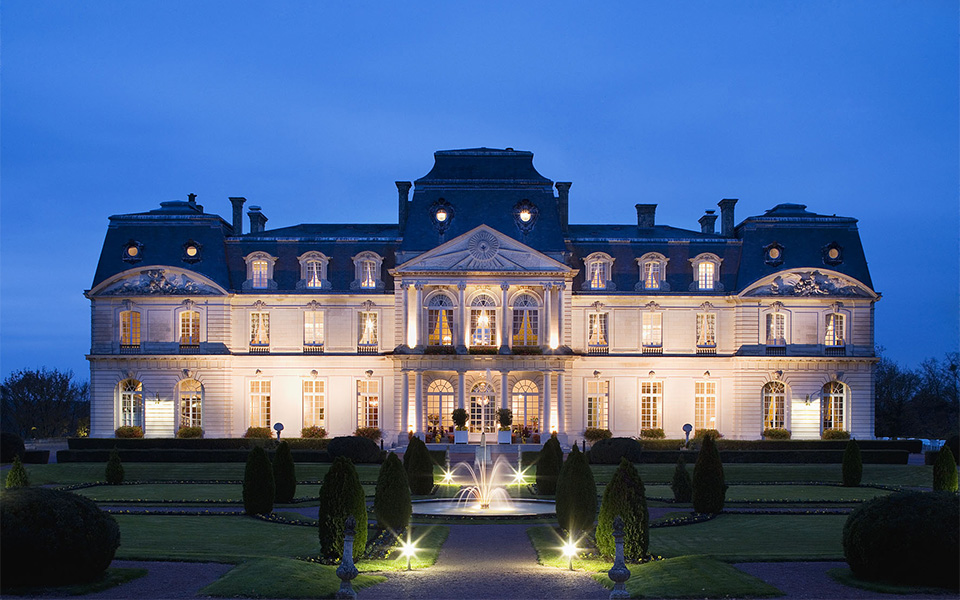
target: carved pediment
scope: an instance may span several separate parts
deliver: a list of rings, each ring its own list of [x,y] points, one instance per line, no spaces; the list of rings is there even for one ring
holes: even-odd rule
[[[868,298],[875,297],[874,293],[858,282],[852,279],[836,273],[830,272],[825,273],[819,270],[799,271],[783,272],[761,281],[760,285],[756,285],[747,289],[743,296],[784,296],[817,297],[841,296],[848,297],[863,297]]]
[[[99,291],[98,295],[108,296],[157,295],[221,295],[222,291],[212,286],[195,279],[184,273],[177,273],[160,268],[143,270],[115,281]]]
[[[573,273],[575,270],[485,225],[481,225],[397,267],[394,272],[398,274],[440,272],[540,272]]]

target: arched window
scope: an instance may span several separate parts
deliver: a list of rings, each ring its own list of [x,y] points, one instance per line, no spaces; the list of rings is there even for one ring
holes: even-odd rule
[[[364,251],[353,257],[355,268],[355,275],[356,279],[351,283],[351,289],[369,290],[384,289],[384,284],[381,278],[381,270],[383,258],[371,251]]]
[[[202,427],[202,386],[199,381],[192,379],[180,381],[179,390],[179,427]]]
[[[247,267],[247,277],[242,285],[242,289],[276,289],[277,285],[274,279],[274,269],[277,258],[263,251],[256,251],[244,257]]]
[[[488,295],[479,295],[471,302],[470,325],[470,346],[494,346],[496,342],[496,302]]]
[[[821,404],[823,416],[823,431],[831,429],[843,430],[846,428],[845,415],[846,393],[846,386],[842,383],[835,381],[831,381],[823,386],[821,396]]]
[[[120,426],[143,426],[143,387],[141,382],[134,379],[126,379],[119,384],[120,392]]]
[[[669,260],[663,254],[652,252],[644,255],[637,260],[639,267],[639,274],[640,278],[638,283],[635,287],[635,291],[670,291],[669,285],[665,282],[666,266]]]
[[[690,260],[694,271],[694,280],[690,287],[690,291],[723,291],[723,287],[718,280],[719,272],[722,259],[716,255],[711,253],[703,253]]]
[[[610,255],[602,252],[595,252],[584,258],[586,270],[586,280],[583,288],[587,290],[599,290],[614,289],[612,283],[612,267],[614,260]]]
[[[179,316],[180,346],[185,346],[190,347],[195,346],[199,346],[200,340],[200,316],[199,312],[191,310],[183,310]]]
[[[139,349],[141,341],[141,330],[140,311],[128,310],[120,312],[120,347],[122,352],[125,349],[132,350]]]
[[[453,302],[447,295],[439,294],[429,299],[427,324],[428,328],[427,336],[428,340],[428,345],[435,346],[450,346],[453,342]]]
[[[452,417],[452,413],[454,406],[454,390],[452,385],[448,380],[439,379],[431,382],[428,387],[427,392],[427,422],[432,427],[437,427],[432,423],[436,422],[442,431],[448,431],[453,427]]]
[[[539,389],[536,383],[530,380],[520,380],[513,386],[512,395],[512,410],[514,423],[520,425],[530,428],[532,432],[538,432],[539,418],[541,410],[541,405]]]
[[[300,280],[296,285],[297,289],[330,289],[330,284],[327,278],[327,268],[329,260],[323,253],[315,251],[309,251],[298,257],[301,269]]]
[[[514,346],[534,346],[539,345],[538,339],[539,323],[539,308],[537,300],[529,294],[521,294],[514,300],[513,309],[513,325],[512,334]]]
[[[261,259],[256,259],[251,262],[252,282],[252,287],[255,289],[266,289],[268,286],[268,282],[269,278],[268,273],[269,264],[268,261]]]
[[[773,381],[764,385],[762,393],[763,399],[763,428],[785,428],[785,385],[781,382]]]
[[[471,388],[470,397],[470,414],[469,431],[476,433],[482,432],[491,433],[496,431],[496,421],[495,416],[496,404],[495,400],[496,396],[495,390],[492,385],[486,382],[479,382]]]

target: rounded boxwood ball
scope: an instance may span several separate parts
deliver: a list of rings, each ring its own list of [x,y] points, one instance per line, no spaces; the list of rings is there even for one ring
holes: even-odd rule
[[[4,587],[50,585],[87,582],[98,579],[109,566],[120,543],[119,527],[112,516],[101,511],[93,501],[72,493],[44,488],[18,488],[4,491],[0,497],[0,561],[0,576]]]

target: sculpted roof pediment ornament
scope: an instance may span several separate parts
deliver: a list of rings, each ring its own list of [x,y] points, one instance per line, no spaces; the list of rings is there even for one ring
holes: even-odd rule
[[[165,269],[158,268],[140,271],[134,275],[130,275],[104,287],[98,294],[103,296],[132,295],[220,295],[222,291],[195,279],[183,273],[169,272]]]
[[[743,295],[748,296],[788,296],[811,297],[838,296],[871,298],[876,295],[857,281],[835,273],[824,273],[818,270],[812,271],[795,271],[777,274],[771,278],[765,279],[765,283],[748,289]]]
[[[485,225],[481,225],[397,267],[395,272],[400,274],[422,272],[539,272],[574,273],[574,270],[526,245]]]

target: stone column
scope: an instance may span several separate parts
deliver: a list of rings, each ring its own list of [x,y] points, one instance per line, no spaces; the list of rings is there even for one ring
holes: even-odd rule
[[[409,311],[409,283],[401,283],[402,311],[401,315],[402,321],[401,345],[409,347],[408,327]],[[404,417],[404,422],[406,421],[406,417]]]
[[[543,414],[540,425],[541,436],[549,436],[550,432],[551,398],[551,373],[548,371],[543,372]],[[545,441],[545,438],[541,437],[541,439]]]
[[[466,353],[466,347],[468,343],[469,333],[467,329],[467,314],[468,307],[465,306],[465,293],[466,283],[461,281],[457,284],[459,308],[459,317],[457,323],[458,330],[455,335],[455,339],[459,339],[459,343],[454,342],[458,353]]]
[[[409,414],[409,372],[405,370],[402,372],[401,407],[401,411],[400,430],[401,428],[400,440],[405,440],[405,436],[409,429],[408,412]]]
[[[565,309],[564,304],[563,292],[565,288],[565,283],[560,283],[556,285],[557,293],[557,324],[558,346],[565,346],[564,341],[563,318]]]
[[[465,408],[465,373],[462,371],[458,371],[458,383],[457,406],[459,408]]]
[[[423,294],[424,282],[415,282],[416,300],[414,310],[414,315],[416,347],[421,350],[424,344],[423,339],[422,307],[423,301]]]
[[[565,417],[564,394],[564,388],[563,373],[558,373],[557,378],[557,427],[558,435],[562,435],[565,434]]]
[[[415,435],[422,436],[424,430],[423,427],[423,411],[423,379],[421,371],[416,371],[415,376]]]
[[[508,296],[509,284],[505,282],[500,285],[502,291],[501,300],[500,320],[501,342],[499,352],[501,354],[510,354],[510,340],[511,325],[508,318]]]
[[[501,371],[501,402],[500,407],[504,409],[510,408],[508,389],[508,371]]]
[[[548,283],[543,285],[544,295],[544,306],[543,327],[542,327],[544,338],[539,340],[539,345],[549,347],[551,342],[552,329],[551,314],[551,306],[552,284]]]

